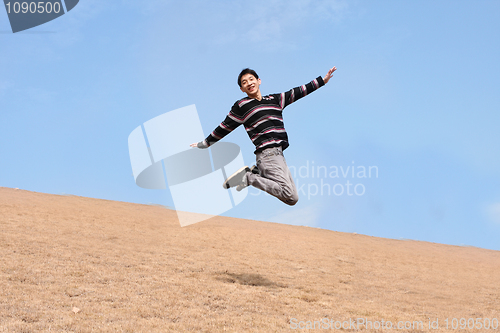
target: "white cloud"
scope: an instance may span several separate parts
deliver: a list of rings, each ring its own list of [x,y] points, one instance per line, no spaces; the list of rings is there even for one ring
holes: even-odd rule
[[[485,209],[484,209],[487,216],[491,221],[495,223],[500,224],[500,202],[495,203],[491,204],[485,206]]]
[[[221,39],[220,35],[213,36],[213,42],[220,44],[223,41],[229,43],[239,40],[243,40],[263,44],[269,48],[286,45],[293,46],[302,30],[309,30],[310,24],[319,21],[327,21],[338,22],[347,8],[347,2],[343,0],[257,0],[250,5],[236,2],[232,4],[217,8],[217,21],[223,24],[224,29],[223,33],[225,37]],[[229,39],[226,34],[231,35]],[[214,17],[209,17],[210,21]],[[232,27],[228,31],[227,27]]]
[[[255,15],[248,16],[254,23],[245,35],[255,41],[268,41],[276,38],[280,38],[286,35],[288,39],[293,40],[293,35],[286,33],[294,27],[298,27],[305,23],[320,20],[328,20],[335,21],[339,19],[343,10],[347,7],[346,2],[342,1],[324,0],[265,0],[258,6]]]
[[[288,208],[282,211],[276,215],[270,218],[269,217],[269,221],[274,222],[293,225],[300,225],[314,227],[318,225],[319,220],[322,207],[320,204],[313,204],[308,206],[300,208]]]

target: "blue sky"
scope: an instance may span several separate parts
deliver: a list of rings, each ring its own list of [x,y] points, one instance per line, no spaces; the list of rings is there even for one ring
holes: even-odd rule
[[[307,177],[298,175],[298,184],[303,186],[298,205],[290,207],[251,188],[247,200],[224,215],[316,227],[381,237],[411,239],[500,250],[500,38],[500,1],[317,1],[277,0],[244,2],[229,1],[112,1],[83,0],[70,12],[52,22],[12,35],[6,12],[0,9],[0,186],[48,193],[67,194],[140,203],[173,204],[169,191],[140,189],[133,181],[126,139],[133,129],[157,115],[195,103],[206,135],[213,130],[242,95],[235,82],[241,68],[252,67],[260,74],[263,94],[281,92],[306,83],[335,66],[339,68],[328,85],[285,109],[284,118],[291,145],[286,151],[287,163],[297,170],[321,166],[329,170],[376,167],[378,177]],[[248,165],[254,162],[253,146],[241,127],[224,140],[239,144]],[[345,190],[342,195],[319,193],[321,184],[332,187]],[[363,195],[347,195],[347,181],[363,190]]]

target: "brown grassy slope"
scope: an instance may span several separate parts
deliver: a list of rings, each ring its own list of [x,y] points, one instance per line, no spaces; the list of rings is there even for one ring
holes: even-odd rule
[[[500,274],[500,252],[412,241],[391,240],[311,228],[220,217],[183,228],[177,222],[175,212],[160,207],[69,196],[60,196],[0,188],[0,332],[167,332],[172,331],[223,332],[274,332],[291,331],[290,320],[304,321],[321,319],[346,320],[362,317],[372,321],[422,321],[426,327],[407,331],[428,332],[428,320],[439,318],[440,332],[448,318],[472,318],[499,318]]]

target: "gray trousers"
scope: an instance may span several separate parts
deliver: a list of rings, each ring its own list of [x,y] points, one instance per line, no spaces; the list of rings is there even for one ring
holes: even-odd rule
[[[293,206],[298,202],[298,193],[291,173],[286,163],[281,147],[272,147],[264,150],[256,155],[257,166],[260,172],[260,174],[247,173],[247,178],[248,184],[253,186],[274,196],[286,204]]]

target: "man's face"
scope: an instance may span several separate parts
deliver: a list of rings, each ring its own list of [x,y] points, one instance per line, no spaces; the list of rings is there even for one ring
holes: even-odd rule
[[[261,81],[260,79],[256,79],[252,74],[244,74],[241,78],[241,91],[245,93],[250,96],[254,96],[258,94]]]

